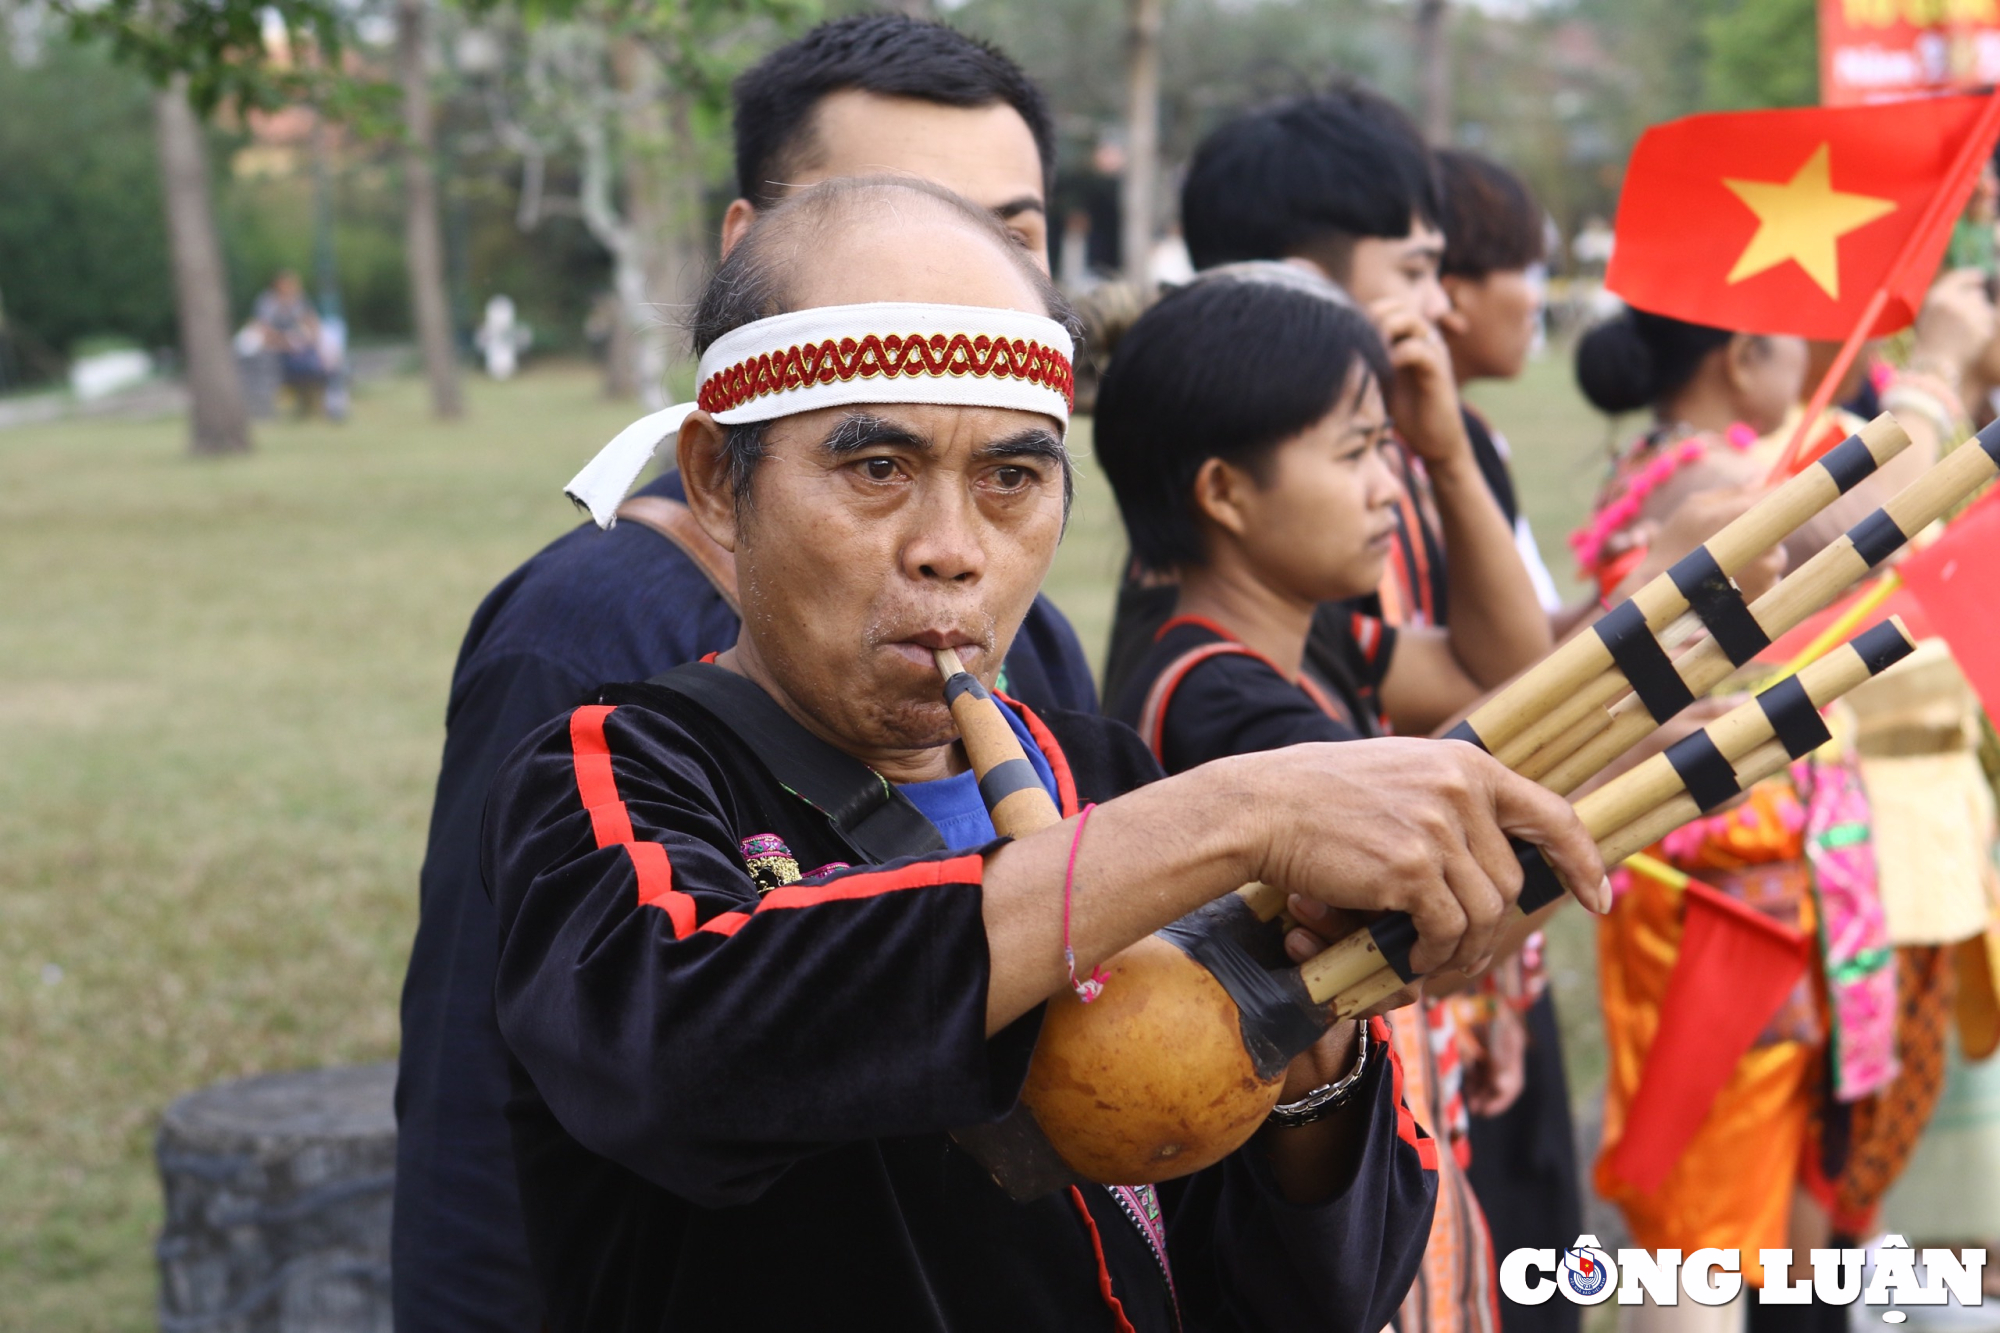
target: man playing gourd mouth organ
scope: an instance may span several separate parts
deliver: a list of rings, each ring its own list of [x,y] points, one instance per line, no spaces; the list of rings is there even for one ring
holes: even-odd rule
[[[1603,866],[1568,805],[1464,744],[1395,740],[1292,747],[1163,778],[1135,734],[1094,716],[1006,711],[1063,823],[1014,841],[996,839],[945,703],[933,651],[949,647],[988,688],[1051,563],[1067,515],[1070,334],[1060,297],[988,216],[938,187],[902,180],[836,180],[802,192],[764,216],[718,271],[694,317],[702,407],[620,436],[570,487],[605,522],[663,434],[674,445],[693,514],[736,559],[744,629],[734,649],[647,685],[615,686],[533,734],[500,771],[485,814],[485,871],[501,920],[496,1012],[516,1067],[511,1117],[532,1249],[553,1329],[1308,1329],[1376,1333],[1396,1307],[1422,1254],[1435,1182],[1431,1144],[1398,1107],[1394,1064],[1358,1023],[1339,1023],[1291,1065],[1275,1120],[1218,1165],[1157,1188],[1075,1185],[1017,1204],[949,1132],[1004,1118],[1018,1096],[1048,998],[1087,981],[1102,960],[1252,878],[1351,912],[1401,908],[1416,919],[1418,968],[1479,965],[1522,881],[1508,835],[1539,844],[1562,879],[1595,904]],[[860,772],[865,817],[799,795]]]

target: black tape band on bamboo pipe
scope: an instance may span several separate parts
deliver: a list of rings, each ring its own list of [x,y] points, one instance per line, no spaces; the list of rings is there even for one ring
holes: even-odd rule
[[[1662,724],[1693,703],[1694,697],[1654,635],[1635,602],[1625,601],[1594,623],[1593,629],[1654,721]]]
[[[1846,494],[1877,470],[1878,464],[1864,441],[1857,435],[1850,435],[1847,439],[1821,457],[1818,462],[1835,484],[1841,494]]]
[[[1633,821],[1593,819],[1589,827],[1608,859],[1620,859],[1678,825],[1740,793],[1750,783],[1764,778],[1823,742],[1827,730],[1802,676],[1793,676],[1759,694],[1754,704],[1771,724],[1772,740],[1737,731],[1735,747],[1749,746],[1736,755],[1725,754],[1707,728],[1670,747],[1664,757],[1681,782],[1681,791]],[[1345,966],[1330,1000],[1336,1017],[1345,1017],[1375,1003],[1416,978],[1407,965],[1407,945],[1402,968],[1379,966],[1363,977],[1354,966]],[[1915,650],[1904,629],[1893,617],[1843,645],[1857,657],[1869,679]],[[1537,848],[1514,839],[1515,850],[1527,876],[1515,906],[1526,917],[1562,896],[1563,888]],[[1620,837],[1677,807],[1682,812],[1646,831],[1645,839],[1620,846]],[[1387,916],[1370,925],[1367,933],[1378,942],[1390,929],[1415,931],[1407,916],[1397,913],[1405,925],[1392,928]],[[1326,955],[1351,954],[1344,940],[1330,947]],[[1621,783],[1644,782],[1638,769],[1621,777]],[[1724,727],[1744,711],[1740,708],[1711,726]],[[1830,655],[1807,672],[1835,666]],[[1851,680],[1835,689],[1827,701],[1859,682]],[[1765,762],[1766,752],[1779,756],[1777,762]],[[1607,795],[1619,784],[1613,783],[1597,795]]]
[[[945,701],[949,705],[956,703],[960,696],[967,694],[980,701],[990,701],[992,697],[990,693],[977,678],[968,671],[961,668],[946,678],[943,689]]]
[[[1482,750],[1489,750],[1475,729],[1469,718],[1453,726],[1441,739],[1461,741],[1471,744]]]
[[[1729,759],[1724,756],[1706,730],[1692,733],[1667,748],[1664,755],[1680,778],[1687,793],[1705,814],[1742,793],[1735,771]]]
[[[1771,724],[1774,737],[1782,743],[1790,757],[1796,760],[1815,750],[1831,739],[1831,733],[1822,715],[1808,694],[1801,679],[1794,675],[1763,691],[1757,697],[1757,702]]]
[[[1719,565],[1705,546],[1700,546],[1669,569],[1669,575],[1694,612],[1734,666],[1742,666],[1770,646],[1771,639],[1749,609],[1739,588]]]

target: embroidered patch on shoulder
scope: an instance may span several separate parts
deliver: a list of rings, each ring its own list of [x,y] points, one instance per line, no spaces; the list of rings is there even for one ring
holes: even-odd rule
[[[761,895],[801,879],[800,869],[788,846],[776,834],[762,833],[743,839],[740,844],[740,851],[751,876]]]

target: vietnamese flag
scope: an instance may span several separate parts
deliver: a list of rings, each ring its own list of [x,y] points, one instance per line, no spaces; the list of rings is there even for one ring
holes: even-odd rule
[[[1995,133],[2000,97],[1942,97],[1877,106],[1793,109],[1697,115],[1654,127],[1641,136],[1627,167],[1606,286],[1639,309],[1736,331],[1843,340],[1853,333],[1878,289],[1889,283],[1888,298],[1870,333],[1883,335],[1912,323]]]
[[[1991,718],[2000,719],[2000,492],[1987,496],[1950,522],[1943,535],[1929,546],[1905,558],[1896,568],[1908,589],[1927,612],[1932,625],[1946,641],[1959,668]],[[1971,441],[1959,447],[1978,447]]]
[[[1690,879],[1684,887],[1685,927],[1660,1011],[1660,1023],[1647,1053],[1622,1134],[1609,1159],[1611,1172],[1645,1192],[1661,1188],[1751,1044],[1807,970],[1808,937],[1707,885]]]

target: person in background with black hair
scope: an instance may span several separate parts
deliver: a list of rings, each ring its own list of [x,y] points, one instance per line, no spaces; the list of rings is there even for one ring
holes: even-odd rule
[[[1121,341],[1100,390],[1094,440],[1140,562],[1175,575],[1173,613],[1112,702],[1112,714],[1137,725],[1162,665],[1192,647],[1227,641],[1256,651],[1200,665],[1172,696],[1175,707],[1139,730],[1148,742],[1167,735],[1161,761],[1173,772],[1229,754],[1305,739],[1267,727],[1258,690],[1235,687],[1268,681],[1275,661],[1291,695],[1300,676],[1314,607],[1366,596],[1377,584],[1392,547],[1399,490],[1384,402],[1392,395],[1407,405],[1402,434],[1425,452],[1452,523],[1445,532],[1463,567],[1464,608],[1450,625],[1371,629],[1365,677],[1358,684],[1342,673],[1323,682],[1329,707],[1307,700],[1338,724],[1341,740],[1383,734],[1377,698],[1449,719],[1547,652],[1550,640],[1530,582],[1512,552],[1512,530],[1489,494],[1459,419],[1447,355],[1437,343],[1405,338],[1385,348],[1368,319],[1325,279],[1283,265],[1251,263],[1210,270],[1145,313]]]
[[[1439,280],[1442,206],[1431,155],[1415,126],[1397,106],[1366,88],[1350,85],[1272,104],[1227,123],[1201,143],[1190,165],[1181,198],[1183,235],[1198,271],[1242,261],[1288,261],[1340,285],[1390,343],[1402,338],[1435,339],[1450,303]],[[1353,616],[1390,626],[1446,624],[1445,573],[1441,522],[1419,456],[1399,445],[1391,453],[1402,483],[1395,546],[1382,587],[1351,605],[1326,608],[1307,649],[1321,674],[1338,674],[1354,656]],[[1112,698],[1171,610],[1172,592],[1163,573],[1134,568],[1121,590],[1104,685]],[[1389,714],[1400,731],[1429,732],[1440,719],[1427,715],[1399,715],[1392,703]],[[1392,395],[1388,407],[1394,421],[1411,409]]]
[[[1450,1001],[1466,1046],[1466,1096],[1472,1152],[1467,1174],[1489,1223],[1496,1255],[1522,1248],[1566,1249],[1583,1229],[1578,1169],[1560,1032],[1538,932],[1516,957],[1501,961],[1469,994]],[[1460,390],[1477,379],[1511,380],[1521,374],[1538,333],[1542,300],[1538,270],[1545,253],[1545,217],[1520,179],[1496,163],[1467,151],[1441,150],[1437,155],[1443,193],[1447,242],[1440,278],[1452,306],[1440,323]],[[1464,413],[1475,456],[1502,509],[1513,522],[1517,545],[1558,638],[1582,616],[1564,611],[1517,496],[1506,439],[1470,405]],[[1582,1310],[1567,1300],[1525,1306],[1502,1298],[1499,1314],[1504,1333],[1576,1333]]]
[[[508,1094],[507,1060],[492,1010],[497,926],[477,861],[481,814],[492,775],[517,742],[601,681],[644,678],[733,644],[738,636],[733,560],[693,524],[677,474],[669,472],[626,502],[625,521],[604,534],[587,525],[557,540],[504,580],[475,612],[453,674],[444,751],[421,881],[421,914],[403,994],[392,1278],[395,1321],[400,1333],[528,1333],[542,1325],[542,1300],[530,1276],[519,1194],[503,1106]],[[904,173],[943,184],[992,212],[1039,268],[1048,269],[1044,205],[1054,158],[1054,124],[1042,93],[1004,53],[940,25],[879,13],[829,22],[768,56],[735,85],[739,191],[724,223],[723,251],[739,241],[762,208],[815,181],[859,174]],[[1033,707],[1095,709],[1090,670],[1072,630],[1045,597],[1036,599],[1005,663],[1007,689]]]
[[[1734,333],[1628,307],[1585,332],[1576,349],[1576,378],[1587,400],[1609,416],[1649,408],[1654,424],[1616,459],[1593,518],[1569,539],[1580,568],[1610,600],[1646,558],[1654,531],[1691,495],[1713,489],[1759,487],[1762,474],[1750,452],[1759,439],[1777,430],[1800,397],[1806,366],[1806,346],[1800,338]]]
[[[1547,221],[1522,180],[1499,164],[1470,152],[1447,149],[1436,153],[1444,211],[1445,249],[1440,266],[1440,282],[1451,305],[1439,322],[1460,389],[1478,380],[1511,380],[1519,377],[1540,333]],[[1466,417],[1475,455],[1502,509],[1515,526],[1517,544],[1545,609],[1555,618],[1563,606],[1517,495],[1507,441],[1478,410],[1467,404]],[[1567,626],[1557,617],[1558,638]]]
[[[1160,301],[1123,337],[1100,386],[1094,441],[1140,561],[1176,576],[1176,608],[1109,707],[1114,716],[1134,725],[1170,774],[1229,757],[1312,742],[1354,740],[1382,734],[1373,696],[1423,690],[1452,712],[1469,706],[1487,687],[1478,670],[1512,675],[1547,651],[1547,623],[1464,434],[1443,347],[1406,338],[1386,350],[1368,320],[1325,280],[1278,264],[1240,264],[1211,271]],[[1467,1181],[1447,1014],[1428,1000],[1391,1014],[1391,1045],[1403,1059],[1406,1093],[1419,1123],[1452,1150],[1439,1155],[1439,1199],[1418,1277],[1395,1322],[1404,1333],[1481,1333],[1494,1327],[1496,1280],[1486,1218]],[[1384,390],[1429,410],[1405,413],[1403,433],[1429,460],[1444,506],[1462,601],[1449,627],[1382,629],[1360,686],[1316,677],[1305,648],[1318,606],[1366,595],[1379,584],[1392,547],[1399,494]],[[1351,924],[1295,900],[1294,916],[1334,940]],[[1286,941],[1296,961],[1325,946],[1304,928]],[[1480,503],[1450,504],[1459,491],[1472,491]]]

